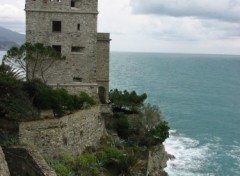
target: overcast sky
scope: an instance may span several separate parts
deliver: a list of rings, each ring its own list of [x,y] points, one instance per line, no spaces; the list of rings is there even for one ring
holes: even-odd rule
[[[198,53],[234,54],[240,54],[240,0],[153,0],[99,0],[99,15],[98,32],[110,32],[112,40],[111,47],[111,51],[130,51],[153,52]],[[0,0],[0,26],[6,27],[24,34],[25,30],[25,19],[24,6],[25,0]]]

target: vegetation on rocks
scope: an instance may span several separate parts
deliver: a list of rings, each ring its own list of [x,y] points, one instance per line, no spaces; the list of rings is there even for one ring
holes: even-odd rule
[[[115,147],[107,147],[103,148],[98,151],[93,153],[86,153],[76,156],[74,156],[68,153],[53,159],[54,158],[48,158],[46,159],[48,163],[56,172],[58,176],[65,176],[69,175],[80,176],[97,176],[101,174],[102,173],[106,173],[113,176],[114,175],[125,174],[125,175],[129,174],[130,170],[130,168],[136,164],[137,163],[137,159],[126,151]]]
[[[159,108],[155,105],[148,104],[144,104],[145,99],[146,101],[147,95],[145,94],[139,95],[134,91],[130,92],[130,94],[127,90],[121,91],[116,89],[110,91],[110,99],[113,105],[114,118],[116,122],[114,127],[120,138],[121,138],[135,145],[150,147],[154,145],[162,144],[169,136],[169,128],[168,123],[164,120],[162,116]],[[131,114],[135,114],[135,120],[131,125],[129,121],[131,118]]]
[[[141,107],[143,106],[143,104],[147,97],[147,94],[137,95],[138,94],[134,91],[130,92],[126,91],[128,90],[120,91],[117,89],[115,89],[110,91],[109,96],[110,101],[113,103],[112,106],[114,111],[119,111],[124,112],[135,113],[139,112]]]
[[[154,146],[162,144],[169,135],[169,128],[167,122],[164,121],[158,107],[148,104],[144,104],[147,94],[137,95],[136,92],[131,94],[135,96],[130,96],[131,93],[127,93],[129,91],[124,91],[125,93],[118,93],[122,91],[115,90],[110,92],[111,98],[113,105],[113,116],[107,120],[113,122],[107,125],[107,128],[109,135],[103,137],[100,144],[95,149],[88,149],[82,154],[77,156],[73,156],[69,154],[64,154],[53,159],[49,157],[47,160],[49,164],[56,172],[58,176],[66,176],[70,175],[77,176],[95,176],[104,175],[108,176],[125,175],[134,175],[139,172],[146,173],[147,166],[147,162],[149,155],[149,151]],[[127,97],[134,97],[137,101],[130,100],[134,103],[128,104],[123,102],[128,101]],[[133,123],[132,117],[136,118]],[[118,99],[119,98],[121,99],[121,104]],[[119,97],[117,98],[117,93]]]
[[[95,101],[85,93],[83,91],[78,95],[72,95],[68,94],[66,90],[62,89],[57,89],[55,90],[48,86],[40,80],[36,80],[38,79],[24,81],[21,77],[16,70],[7,65],[3,64],[0,67],[0,117],[10,120],[16,120],[21,121],[39,119],[40,115],[39,114],[40,111],[46,109],[52,109],[56,117],[62,116],[66,114],[72,113],[74,111],[82,109],[87,108],[95,104]]]

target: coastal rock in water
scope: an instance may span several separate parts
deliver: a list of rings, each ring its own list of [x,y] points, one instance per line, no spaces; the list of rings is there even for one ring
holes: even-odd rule
[[[174,155],[168,154],[168,158],[171,160],[177,159],[176,158]]]
[[[3,176],[10,176],[10,175],[7,163],[5,159],[5,157],[1,147],[0,148],[0,175]]]

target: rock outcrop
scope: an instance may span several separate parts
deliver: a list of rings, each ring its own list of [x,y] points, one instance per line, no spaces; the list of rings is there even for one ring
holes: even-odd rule
[[[150,150],[148,160],[148,168],[147,175],[150,176],[165,176],[169,175],[163,170],[167,165],[167,161],[169,160],[169,155],[165,150],[165,149],[164,145],[157,145],[159,146],[155,146]]]
[[[3,152],[1,146],[0,149],[0,176],[10,176],[10,175],[7,163],[5,159],[5,156]]]

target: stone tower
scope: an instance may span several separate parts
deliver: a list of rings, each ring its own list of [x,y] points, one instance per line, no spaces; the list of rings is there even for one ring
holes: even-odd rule
[[[81,91],[85,91],[96,99],[98,95],[104,96],[109,89],[109,45],[110,41],[108,33],[97,33],[98,0],[26,0],[26,5],[25,9],[26,13],[26,41],[33,43],[43,43],[48,46],[51,46],[66,56],[66,60],[57,62],[49,69],[45,75],[47,83],[48,84],[54,87],[62,87],[67,89],[71,93],[77,94]],[[105,101],[103,96],[102,101]]]

